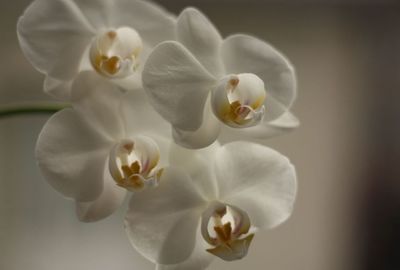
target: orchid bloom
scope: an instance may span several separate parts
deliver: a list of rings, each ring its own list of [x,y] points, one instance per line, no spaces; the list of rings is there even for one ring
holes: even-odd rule
[[[141,88],[141,73],[143,65],[150,50],[161,41],[174,39],[175,18],[157,5],[147,1],[140,0],[35,0],[26,10],[19,20],[17,27],[18,36],[21,48],[25,55],[35,68],[46,75],[44,91],[60,99],[69,100],[71,83],[81,70],[95,70],[101,75],[110,79],[125,89],[132,89]]]
[[[76,201],[78,218],[83,221],[91,222],[104,218],[111,214],[122,202],[127,190],[133,192],[138,192],[144,189],[157,186],[164,167],[166,163],[166,154],[169,150],[168,126],[145,101],[144,93],[121,92],[116,85],[98,75],[92,71],[86,71],[79,74],[72,86],[71,96],[72,108],[66,108],[52,116],[45,125],[40,134],[36,148],[36,155],[41,172],[51,186],[65,196]]]
[[[252,138],[261,140],[294,128],[298,126],[298,121],[289,111],[296,97],[296,81],[294,69],[287,59],[280,53],[267,43],[251,36],[239,34],[231,36],[223,40],[217,30],[207,18],[199,11],[193,8],[186,8],[177,19],[176,33],[177,41],[166,41],[157,46],[150,55],[145,65],[143,73],[143,86],[148,94],[150,103],[173,127],[175,141],[179,144],[188,148],[200,148],[210,145],[218,138],[222,141],[227,141]]]
[[[275,151],[259,144],[244,142],[232,142],[221,147],[216,143],[209,147],[196,151],[172,146],[170,156],[170,167],[164,171],[157,188],[132,196],[128,212],[125,220],[126,230],[133,246],[148,259],[158,264],[158,270],[201,270],[206,268],[215,256],[227,261],[239,260],[246,255],[257,230],[273,228],[285,221],[291,213],[296,193],[296,171],[287,158]]]

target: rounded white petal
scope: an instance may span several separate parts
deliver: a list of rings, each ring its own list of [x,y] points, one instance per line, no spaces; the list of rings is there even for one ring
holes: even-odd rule
[[[222,43],[222,39],[218,31],[205,15],[195,8],[185,8],[178,18],[176,28],[177,36],[177,40],[185,46],[208,71],[213,75],[218,76],[223,74],[223,69],[222,62],[220,59],[220,48]]]
[[[171,140],[171,125],[160,116],[149,103],[146,95],[143,90],[138,91],[130,91],[124,94],[124,97],[121,105],[121,109],[123,117],[126,124],[126,133],[129,138],[133,134],[138,134],[145,135],[150,137],[154,137],[155,133],[159,137],[163,137]]]
[[[17,30],[20,45],[25,55],[35,68],[41,72],[60,80],[70,80],[78,73],[80,64],[84,53],[94,34],[94,29],[80,9],[74,1],[64,0],[36,0],[25,11],[18,21]]]
[[[47,75],[44,81],[44,92],[57,99],[63,101],[69,101],[70,99],[71,86],[73,82],[74,81],[64,81],[58,80]]]
[[[105,218],[111,215],[115,210],[119,208],[122,203],[124,199],[126,194],[126,190],[122,188],[117,186],[115,182],[112,178],[108,170],[108,167],[105,167],[104,175],[104,185],[103,190],[99,197],[95,200],[90,202],[76,202],[76,212],[79,219],[84,222],[94,222]]]
[[[143,71],[143,85],[151,103],[161,116],[169,122],[175,127],[187,131],[195,131],[202,125],[204,106],[210,91],[215,80],[211,74],[207,72],[204,68],[186,48],[179,43],[171,41],[162,43],[156,47],[149,57]]]
[[[288,111],[275,120],[268,122],[263,122],[256,126],[244,129],[236,129],[228,127],[223,127],[220,134],[219,141],[223,143],[242,140],[245,138],[248,140],[253,140],[262,142],[267,139],[281,135],[290,132],[299,127],[300,123],[298,119],[292,113]]]
[[[195,246],[196,234],[199,225],[202,208],[204,208],[205,202],[193,183],[187,174],[180,170],[171,168],[166,168],[161,177],[159,186],[153,189],[149,189],[144,192],[134,194],[131,199],[128,212],[125,219],[125,227],[132,245],[144,256],[151,261],[160,264],[174,264],[179,263],[187,259],[191,254]]]
[[[111,26],[117,27],[120,26],[128,26],[133,28],[138,31],[144,42],[148,46],[152,47],[163,41],[175,39],[175,23],[176,19],[174,15],[168,12],[162,7],[151,1],[139,0],[101,0],[108,4],[108,8],[109,18]]]
[[[217,119],[212,111],[210,103],[210,99],[209,98],[204,108],[203,117],[203,121],[200,127],[195,131],[186,131],[175,128],[173,131],[173,137],[175,142],[180,145],[186,148],[193,149],[198,149],[206,147],[210,145],[216,141],[220,133],[221,127],[221,122]]]
[[[53,188],[67,197],[86,202],[96,200],[103,190],[103,185],[104,169],[109,149],[111,142],[85,119],[75,111],[71,109],[65,109],[50,118],[42,130],[39,136],[36,147],[36,157],[40,168],[43,175]]]
[[[157,265],[156,270],[205,270],[212,262],[215,257],[206,251],[210,246],[206,243],[201,235],[200,231],[197,231],[197,237],[195,247],[191,255],[184,261],[182,263],[169,265],[160,265],[162,264]]]
[[[118,87],[108,80],[102,77],[93,71],[85,71],[80,73],[72,85],[71,98],[71,102],[74,109],[89,120],[89,124],[98,130],[99,133],[102,133],[111,140],[117,141],[125,137],[126,124],[123,115],[121,105],[127,94],[121,92]]]
[[[223,43],[221,53],[225,67],[228,73],[254,73],[264,81],[267,93],[265,105],[266,111],[266,117],[269,121],[275,119],[285,112],[293,103],[296,97],[297,91],[297,84],[294,69],[290,63],[283,55],[270,45],[263,41],[251,36],[238,34],[228,37]]]
[[[218,189],[213,166],[213,161],[216,153],[220,146],[217,142],[206,148],[195,150],[184,148],[174,144],[171,145],[169,157],[169,165],[175,167],[180,168],[188,174],[196,188],[205,200],[212,201],[217,199]]]
[[[234,142],[221,147],[216,156],[216,171],[221,201],[234,205],[247,212],[250,217],[252,225],[259,228],[269,228],[274,227],[285,221],[291,214],[295,198],[297,186],[295,169],[288,159],[279,153],[267,147],[253,143],[243,142]]]

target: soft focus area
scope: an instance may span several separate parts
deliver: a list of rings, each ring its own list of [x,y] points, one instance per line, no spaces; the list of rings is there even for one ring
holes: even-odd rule
[[[261,270],[400,270],[400,167],[397,163],[400,159],[400,6],[394,1],[310,1],[230,1],[158,0],[169,10],[177,13],[187,6],[197,6],[212,20],[224,36],[238,32],[250,33],[267,41],[284,53],[296,67],[299,85],[299,95],[293,111],[301,119],[302,126],[293,133],[268,141],[267,145],[288,156],[297,169],[299,192],[293,215],[286,223],[276,229],[258,233],[247,257],[241,261],[229,263],[216,259],[209,269],[230,270],[248,269]],[[85,270],[90,269],[103,270],[154,269],[153,265],[136,253],[130,245],[123,228],[124,208],[106,220],[93,224],[80,223],[75,216],[74,204],[56,193],[41,177],[34,158],[35,141],[48,116],[18,116],[0,119],[0,270]],[[15,28],[18,17],[31,0],[17,0],[12,2],[2,1],[0,5],[1,60],[0,71],[0,105],[22,102],[50,100],[42,92],[42,75],[33,69],[20,51]]]

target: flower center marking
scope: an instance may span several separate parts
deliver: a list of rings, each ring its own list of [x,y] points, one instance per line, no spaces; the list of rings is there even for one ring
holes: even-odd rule
[[[90,51],[90,61],[94,69],[99,73],[104,76],[112,78],[124,78],[134,73],[139,65],[139,61],[138,59],[143,47],[142,41],[139,34],[134,29],[127,27],[122,27],[115,30],[110,30],[97,36],[93,42]]]
[[[226,261],[231,261],[241,259],[247,255],[249,247],[254,236],[254,234],[249,232],[251,225],[248,214],[236,207],[223,204],[219,202],[215,202],[203,213],[202,220],[201,231],[204,239],[211,245],[215,247],[205,250],[208,252]]]
[[[224,123],[232,127],[239,128],[253,126],[261,122],[265,112],[264,102],[266,97],[264,83],[260,78],[253,74],[244,73],[237,75],[230,75],[226,76],[219,81],[218,85],[212,94],[212,104],[215,115]]]
[[[156,143],[152,139],[145,137],[139,137],[134,140],[122,140],[119,144],[115,145],[110,154],[109,161],[109,166],[110,172],[117,185],[133,192],[135,191],[139,191],[147,187],[153,186],[157,186],[163,171],[163,169],[156,169],[159,162],[160,156],[159,149]]]

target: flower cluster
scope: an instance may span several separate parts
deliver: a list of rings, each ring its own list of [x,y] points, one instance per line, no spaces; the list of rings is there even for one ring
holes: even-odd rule
[[[120,206],[127,195],[131,198],[125,220],[125,228],[133,247],[161,270],[205,270],[215,256],[228,262],[245,257],[257,230],[275,227],[285,221],[291,213],[296,193],[296,176],[294,167],[286,157],[259,142],[296,128],[299,122],[289,111],[296,97],[296,81],[293,67],[283,55],[264,41],[248,35],[236,34],[223,39],[212,23],[197,9],[187,8],[177,17],[152,2],[140,0],[34,0],[18,21],[17,31],[22,51],[35,68],[45,75],[44,91],[55,98],[72,104],[51,117],[43,128],[37,141],[36,156],[41,172],[50,185],[64,196],[75,201],[77,215],[83,222],[93,222],[108,217]]]

